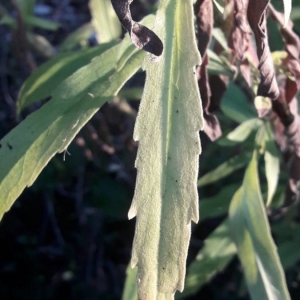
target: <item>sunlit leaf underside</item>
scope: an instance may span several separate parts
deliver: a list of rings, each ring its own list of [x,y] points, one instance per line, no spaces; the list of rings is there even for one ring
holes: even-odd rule
[[[201,149],[200,145],[199,132],[203,125],[201,102],[195,75],[195,67],[201,60],[196,46],[194,30],[192,0],[179,1],[171,0],[161,0],[157,14],[154,30],[164,43],[164,50],[160,62],[153,62],[148,55],[144,63],[147,78],[144,92],[135,128],[134,138],[139,141],[139,149],[136,164],[138,172],[135,194],[133,202],[129,212],[129,218],[137,217],[131,265],[138,266],[138,298],[142,300],[173,299],[176,290],[183,290],[184,280],[186,269],[186,259],[191,230],[191,221],[198,222],[198,204],[197,183],[199,156]]]

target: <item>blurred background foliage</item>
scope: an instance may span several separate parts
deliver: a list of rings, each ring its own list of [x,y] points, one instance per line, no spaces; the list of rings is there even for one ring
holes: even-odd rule
[[[128,221],[127,214],[134,192],[136,172],[134,164],[138,144],[132,140],[132,133],[145,78],[144,72],[138,72],[125,86],[111,104],[105,104],[74,140],[67,152],[52,159],[31,188],[26,189],[0,223],[0,299],[86,299],[91,300],[121,299],[126,300],[135,299],[135,271],[128,268],[134,231],[134,220]],[[224,136],[213,143],[201,132],[203,150],[200,159],[199,197],[200,201],[200,224],[194,225],[188,259],[188,273],[185,293],[177,296],[182,299],[237,300],[249,299],[240,263],[236,257],[236,249],[229,236],[226,218],[231,199],[241,183],[255,143],[258,144],[259,132],[268,132],[268,126],[260,120],[254,107],[248,100],[247,91],[239,77],[235,76],[228,58],[228,45],[225,37],[226,29],[218,25],[223,21],[219,11],[215,9],[215,26],[212,43],[218,43],[225,49],[219,56],[210,47],[208,68],[213,97],[219,93],[213,89],[215,76],[224,75],[231,79],[226,92],[221,98],[220,107],[215,113],[220,121]],[[29,94],[33,92],[32,99],[42,99],[43,92],[69,76],[96,55],[95,45],[110,42],[123,37],[125,33],[116,17],[108,0],[1,0],[0,5],[0,52],[0,138],[43,103],[31,101]],[[273,234],[286,275],[287,283],[292,299],[300,299],[300,244],[299,231],[300,211],[297,202],[283,212],[278,210],[283,203],[287,174],[284,168],[280,173],[273,201],[268,210]],[[156,0],[134,0],[131,6],[133,19],[139,20],[156,10],[157,4]],[[268,25],[271,51],[282,51],[284,46],[277,24],[269,18]],[[259,175],[264,201],[269,197],[263,160],[259,159]],[[294,1],[292,15],[296,32],[300,34],[300,6]],[[21,95],[27,93],[27,104],[23,105],[21,100],[15,104],[21,89]],[[282,1],[273,0],[273,5],[282,12]],[[42,78],[37,88],[32,91],[32,83]],[[278,153],[274,154],[282,167],[282,159]],[[33,79],[26,80],[32,73]],[[253,69],[253,78],[257,75]]]

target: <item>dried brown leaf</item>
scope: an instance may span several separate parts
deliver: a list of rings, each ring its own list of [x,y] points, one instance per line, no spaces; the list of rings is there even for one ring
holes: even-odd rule
[[[268,42],[267,28],[266,23],[266,11],[269,4],[269,0],[251,0],[251,3],[248,7],[247,13],[248,17],[248,21],[254,34],[256,42],[257,50],[257,54],[259,59],[259,63],[258,68],[260,73],[261,79],[258,89],[257,94],[259,96],[269,97],[273,100],[277,99],[279,95],[279,89],[276,80],[274,67]]]
[[[247,14],[248,0],[234,0],[234,13],[233,24],[230,35],[229,40],[229,47],[232,49],[233,55],[236,58],[240,61],[244,61],[246,57],[246,54],[248,50],[250,42],[251,33],[247,19]]]
[[[198,31],[197,35],[198,39],[198,48],[201,54],[202,58],[202,64],[197,69],[197,73],[198,85],[200,90],[204,112],[204,121],[205,119],[204,131],[209,138],[213,141],[220,137],[222,134],[221,128],[217,117],[210,112],[211,104],[211,92],[209,83],[209,79],[207,71],[208,59],[207,53],[207,49],[211,40],[212,35],[213,23],[213,2],[210,0],[198,0],[195,5],[194,9],[195,9]]]
[[[155,33],[145,26],[142,25],[137,22],[133,21],[130,10],[130,5],[133,0],[111,0],[112,5],[120,21],[129,33],[132,43],[137,47],[153,54],[158,57],[162,54],[163,50],[163,44],[159,37]]]

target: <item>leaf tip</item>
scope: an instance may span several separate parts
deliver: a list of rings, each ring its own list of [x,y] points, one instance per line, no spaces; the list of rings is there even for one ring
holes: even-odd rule
[[[135,216],[136,218],[137,212],[136,208],[134,204],[133,202],[129,210],[128,215],[128,219],[130,220],[134,218]]]

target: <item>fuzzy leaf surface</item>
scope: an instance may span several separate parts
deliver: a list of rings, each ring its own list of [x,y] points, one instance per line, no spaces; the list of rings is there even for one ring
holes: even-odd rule
[[[137,217],[135,234],[131,264],[138,267],[138,298],[142,300],[173,299],[176,290],[183,290],[186,267],[186,260],[191,231],[191,221],[198,222],[198,203],[197,182],[200,147],[199,131],[203,126],[202,107],[195,74],[195,66],[200,63],[201,59],[196,45],[193,20],[193,1],[162,0],[157,13],[154,31],[164,43],[164,51],[159,62],[155,62],[148,56],[144,62],[147,78],[134,133],[134,138],[139,141],[139,147],[136,165],[138,172],[135,194],[129,213],[129,218]]]

